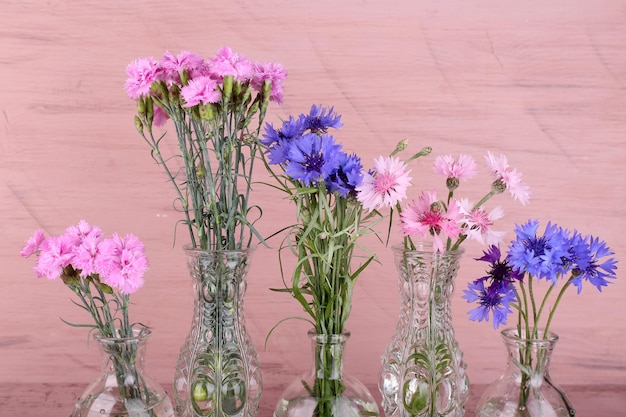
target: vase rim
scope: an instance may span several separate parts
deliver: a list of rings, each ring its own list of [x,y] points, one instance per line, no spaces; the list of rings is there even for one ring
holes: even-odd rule
[[[99,342],[115,342],[117,343],[129,341],[137,341],[144,340],[151,336],[152,332],[151,329],[144,325],[140,325],[136,327],[133,327],[132,331],[134,336],[130,337],[106,337],[98,332],[93,335],[94,339]]]
[[[425,241],[417,241],[412,243],[415,245],[416,249],[406,249],[403,244],[399,243],[395,244],[391,246],[392,251],[398,254],[405,253],[415,253],[434,254],[438,253],[433,251],[433,243]],[[443,252],[443,255],[450,254],[461,254],[465,252],[465,248],[460,247],[455,250],[450,250]]]
[[[186,244],[181,248],[187,253],[247,253],[251,254],[256,250],[257,246],[255,245],[246,248],[236,249],[212,249],[214,248],[204,249],[199,247],[195,247],[190,244]]]
[[[308,336],[312,339],[317,342],[326,343],[332,343],[345,342],[351,335],[350,331],[346,330],[341,333],[332,333],[328,334],[324,333],[319,333],[313,328],[308,331]]]
[[[547,337],[543,338],[531,338],[519,337],[517,328],[506,328],[500,332],[501,336],[506,340],[516,342],[523,341],[521,342],[540,343],[556,343],[559,339],[559,335],[551,331],[548,332]],[[536,329],[539,334],[543,334],[544,330],[543,328]]]

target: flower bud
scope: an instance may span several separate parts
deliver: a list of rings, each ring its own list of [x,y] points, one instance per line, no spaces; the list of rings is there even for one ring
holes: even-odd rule
[[[459,179],[454,177],[449,177],[448,179],[447,177],[446,184],[447,188],[451,191],[453,191],[457,189],[459,185]]]
[[[494,194],[498,194],[503,193],[506,189],[506,185],[502,179],[497,179],[492,183],[491,190]]]
[[[302,221],[303,224],[307,224],[311,219],[310,211],[309,209],[305,207],[301,207],[299,211],[299,216]]]
[[[135,126],[137,130],[140,134],[143,134],[143,130],[144,128],[143,124],[138,116],[135,116],[134,119]]]
[[[229,101],[232,94],[233,88],[233,77],[232,75],[228,75],[223,78],[223,86],[222,97],[225,103]]]
[[[146,103],[144,97],[139,97],[137,100],[137,111],[139,115],[144,116],[145,116],[146,110]]]
[[[441,203],[438,201],[434,201],[430,206],[430,212],[435,213],[441,213],[443,212],[443,208]]]
[[[200,117],[204,120],[212,120],[214,117],[213,106],[211,103],[207,103],[207,104],[199,106],[199,111]]]
[[[399,141],[396,146],[394,150],[391,154],[390,156],[394,156],[398,153],[406,149],[408,145],[408,140],[406,139],[402,139],[404,140]]]

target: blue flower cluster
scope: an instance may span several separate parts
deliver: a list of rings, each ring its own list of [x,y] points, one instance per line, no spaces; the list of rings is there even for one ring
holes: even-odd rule
[[[580,294],[584,280],[588,282],[600,291],[616,277],[617,261],[612,257],[613,253],[604,242],[590,235],[584,236],[577,231],[571,232],[549,222],[541,236],[537,233],[539,225],[538,220],[530,220],[522,225],[516,225],[516,239],[511,244],[505,259],[501,259],[501,253],[499,247],[491,246],[478,261],[486,261],[491,265],[487,275],[470,283],[462,296],[470,303],[478,302],[478,306],[469,312],[470,320],[477,321],[488,320],[491,312],[495,329],[506,322],[508,315],[512,312],[510,304],[520,300],[514,284],[523,282],[526,273],[531,278],[543,279],[554,285],[558,284],[559,279],[570,274],[567,283],[576,286]]]
[[[360,158],[354,154],[348,154],[343,151],[341,145],[335,142],[334,138],[326,132],[331,128],[337,129],[342,126],[341,116],[335,113],[333,107],[328,109],[321,106],[313,105],[309,114],[302,114],[296,118],[291,116],[283,122],[279,129],[275,129],[271,124],[267,123],[263,137],[260,141],[267,149],[266,153],[270,164],[282,166],[287,176],[307,186],[315,186],[324,183],[328,193],[337,192],[342,197],[355,196],[355,188],[363,181],[363,169]]]

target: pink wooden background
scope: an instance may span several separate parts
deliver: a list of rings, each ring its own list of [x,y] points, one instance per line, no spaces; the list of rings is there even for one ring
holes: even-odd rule
[[[605,238],[621,260],[626,249],[626,169],[626,2],[617,0],[441,1],[212,1],[159,2],[141,1],[0,0],[0,289],[0,416],[33,416],[44,407],[50,416],[68,416],[76,396],[96,374],[99,364],[95,347],[86,347],[86,331],[65,326],[58,317],[73,321],[85,319],[61,283],[35,279],[32,262],[17,255],[25,239],[38,227],[54,235],[82,218],[107,232],[135,233],[145,242],[151,263],[145,286],[134,297],[133,318],[155,328],[148,352],[148,372],[169,388],[179,347],[188,332],[192,308],[191,288],[180,246],[185,234],[173,247],[173,230],[178,215],[170,208],[174,195],[160,168],[154,165],[133,124],[134,106],[123,91],[126,64],[139,56],[155,56],[187,49],[210,57],[224,44],[253,60],[282,62],[288,71],[284,105],[270,107],[268,121],[308,110],[312,103],[334,105],[345,125],[336,136],[348,150],[357,150],[367,166],[378,154],[387,154],[399,139],[408,138],[413,150],[432,145],[435,154],[471,153],[481,163],[487,150],[508,155],[511,164],[522,172],[533,192],[532,203],[523,208],[504,195],[497,199],[507,212],[500,225],[512,237],[513,224],[534,217]],[[552,366],[554,380],[570,389],[580,415],[623,415],[626,404],[626,336],[624,308],[626,285],[621,277],[601,294],[592,288],[566,296],[553,328],[561,335]],[[269,415],[282,388],[307,368],[310,354],[305,322],[291,321],[278,328],[263,349],[266,333],[282,318],[300,313],[297,304],[288,297],[268,290],[281,284],[275,248],[258,248],[250,275],[246,306],[248,329],[260,350],[266,390],[262,402],[263,415]],[[372,240],[369,247],[378,252],[382,263],[367,270],[356,288],[347,367],[379,396],[376,387],[380,358],[395,329],[399,299],[390,250]],[[461,290],[484,271],[471,259],[480,255],[481,247],[468,243],[454,299],[454,325],[475,388],[491,382],[503,368],[505,357],[499,335],[489,324],[468,322]],[[268,235],[294,219],[293,209],[275,192],[259,186],[254,200],[266,210],[260,229]],[[433,176],[429,159],[413,164],[413,198],[424,188],[444,186],[442,180]],[[487,190],[488,180],[481,176],[466,185],[467,195],[475,200]]]

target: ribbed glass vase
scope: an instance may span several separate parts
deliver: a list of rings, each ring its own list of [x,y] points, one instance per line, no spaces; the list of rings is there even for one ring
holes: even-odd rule
[[[400,313],[395,335],[383,355],[379,383],[383,408],[387,417],[459,417],[464,416],[466,402],[469,396],[469,382],[465,371],[466,367],[454,333],[451,316],[451,298],[463,250],[435,253],[429,244],[416,243],[416,250],[407,250],[399,246],[393,248],[398,275],[398,285],[401,296]]]
[[[234,250],[205,250],[189,247],[185,247],[195,298],[193,319],[190,332],[180,351],[175,372],[174,391],[175,408],[178,417],[250,417],[257,415],[262,389],[262,381],[258,353],[246,329],[244,314],[244,298],[246,291],[246,277],[254,249]]]

